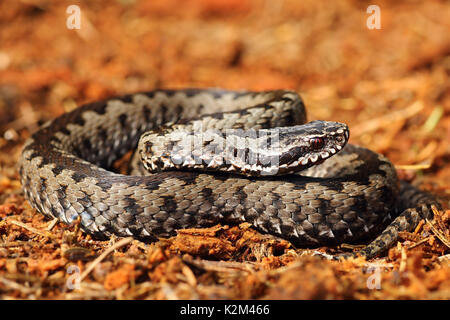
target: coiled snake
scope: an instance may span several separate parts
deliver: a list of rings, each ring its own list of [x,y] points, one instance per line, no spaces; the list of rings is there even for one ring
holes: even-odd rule
[[[438,205],[431,196],[406,183],[398,183],[394,167],[385,157],[364,148],[347,144],[348,130],[346,125],[333,122],[315,121],[299,127],[307,119],[302,99],[293,91],[246,92],[211,89],[187,89],[183,90],[160,90],[123,96],[85,105],[46,124],[26,142],[21,157],[19,170],[24,192],[30,203],[40,212],[69,224],[80,216],[82,229],[95,236],[104,238],[113,234],[146,240],[173,235],[180,228],[211,226],[217,223],[232,223],[249,222],[257,229],[289,240],[296,246],[317,246],[374,240],[359,253],[369,258],[382,253],[395,242],[399,231],[413,229],[421,218],[432,217],[431,204]],[[112,163],[137,146],[140,136],[150,130],[142,139],[134,159],[134,172],[147,175],[124,175],[111,171]],[[184,137],[194,137],[185,150],[179,142]],[[212,128],[208,139],[204,133],[197,144],[194,133],[204,132]],[[233,154],[235,160],[224,160],[223,153]],[[136,163],[139,156],[144,158],[144,166]],[[156,172],[144,173],[143,166]]]

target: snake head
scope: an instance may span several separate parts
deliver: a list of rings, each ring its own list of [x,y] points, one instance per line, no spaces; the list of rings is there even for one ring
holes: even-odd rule
[[[347,144],[349,137],[349,130],[347,125],[342,123],[327,121],[313,121],[303,125],[282,128],[279,137],[279,143],[280,153],[277,174],[285,174],[300,171],[321,163],[341,150]]]

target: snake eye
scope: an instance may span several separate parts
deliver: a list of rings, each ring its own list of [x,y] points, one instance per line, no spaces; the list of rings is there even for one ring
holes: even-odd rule
[[[311,138],[310,140],[310,144],[313,149],[319,149],[323,147],[324,143],[324,139],[322,138]]]

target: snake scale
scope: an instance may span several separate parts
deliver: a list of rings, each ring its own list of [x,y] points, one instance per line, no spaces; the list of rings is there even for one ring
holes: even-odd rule
[[[368,258],[381,254],[394,244],[400,230],[413,230],[421,218],[432,218],[431,205],[439,206],[432,196],[404,182],[397,181],[395,169],[384,156],[359,146],[347,144],[349,133],[346,125],[330,122],[315,121],[306,124],[306,112],[302,100],[296,92],[281,90],[256,92],[213,89],[186,89],[182,90],[157,90],[116,97],[84,105],[45,124],[25,142],[19,163],[19,171],[25,196],[37,211],[70,224],[79,217],[83,230],[98,238],[105,238],[111,235],[130,236],[147,241],[174,235],[177,229],[209,226],[219,223],[233,224],[247,222],[260,231],[284,238],[299,247],[331,246],[346,243],[371,242],[358,253]],[[176,126],[180,128],[184,137],[199,126],[216,130],[234,129],[229,136],[238,136],[238,140],[229,143],[229,152],[243,155],[240,160],[259,159],[253,164],[222,162],[213,157],[206,159],[201,154],[185,153],[180,165],[169,164],[169,155],[184,152],[171,140],[164,140]],[[254,148],[262,133],[280,128],[277,153],[265,153],[264,157]],[[142,134],[142,139],[132,161],[132,174],[126,175],[114,172],[113,163],[137,147]],[[282,174],[264,174],[264,170],[273,168],[273,159]],[[168,153],[154,142],[162,140],[162,145],[173,148]],[[235,132],[257,132],[243,139]],[[197,163],[207,162],[205,172]],[[274,138],[264,138],[265,143],[274,143]],[[200,147],[206,148],[212,143],[210,139]],[[161,153],[147,154],[153,150]]]

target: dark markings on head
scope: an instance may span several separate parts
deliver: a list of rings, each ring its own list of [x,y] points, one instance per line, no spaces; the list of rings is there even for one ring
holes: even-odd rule
[[[223,95],[227,93],[226,91],[218,90],[213,90],[211,91],[207,93],[209,93],[216,99],[218,99],[222,97]]]
[[[37,166],[37,168],[41,169],[42,168],[47,164],[48,164],[48,158],[41,156],[41,155],[38,151],[34,151],[30,157],[30,159],[32,159],[36,157],[41,157],[41,161],[40,162]]]

